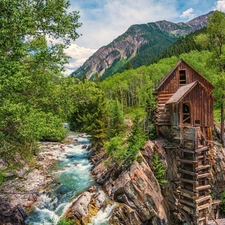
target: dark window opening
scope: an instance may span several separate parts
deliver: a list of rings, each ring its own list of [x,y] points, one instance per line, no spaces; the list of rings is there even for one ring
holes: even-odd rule
[[[198,125],[200,124],[200,120],[195,120],[195,124]]]
[[[180,80],[180,85],[185,85],[186,83],[186,70],[179,70]]]
[[[187,103],[183,103],[183,109],[182,107],[183,115],[183,123],[190,124],[191,123],[190,110],[190,105]]]

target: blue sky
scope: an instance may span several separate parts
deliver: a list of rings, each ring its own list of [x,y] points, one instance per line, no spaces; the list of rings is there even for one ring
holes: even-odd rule
[[[207,13],[213,10],[219,10],[225,12],[225,0],[70,0],[71,6],[71,10],[79,11],[80,17],[79,21],[82,25],[77,32],[83,35],[70,45],[72,46],[66,51],[72,58],[69,65],[67,67],[67,75],[83,64],[85,60],[91,56],[95,51],[104,45],[107,45],[117,37],[123,33],[133,24],[142,24],[161,20],[165,20],[177,23],[178,22],[186,22],[196,17]]]

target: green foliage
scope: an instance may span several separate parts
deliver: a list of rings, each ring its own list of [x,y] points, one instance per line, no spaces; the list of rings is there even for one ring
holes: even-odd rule
[[[74,99],[75,109],[71,118],[70,117],[71,124],[74,129],[86,132],[92,136],[92,140],[97,143],[101,143],[106,138],[107,134],[107,117],[108,119],[107,103],[104,92],[98,87],[98,84],[84,79],[84,82],[79,81],[75,86],[74,91]]]
[[[141,149],[146,141],[146,137],[143,128],[140,126],[141,124],[137,115],[133,123],[132,130],[130,135],[127,139],[122,135],[114,136],[104,143],[104,147],[106,150],[108,155],[110,156],[119,163],[124,162],[126,162],[126,166],[127,166],[131,165],[134,160],[135,160],[138,153]]]
[[[145,141],[146,141],[146,137],[143,129],[141,126],[141,122],[139,116],[137,115],[134,120],[133,122],[132,131],[131,135],[128,137],[127,144],[128,142],[127,149],[127,156],[132,164],[134,159],[135,160],[137,154],[144,145]]]
[[[154,152],[154,154],[152,164],[154,174],[160,185],[163,185],[167,183],[168,181],[164,179],[165,173],[165,167],[159,157],[159,154],[156,152]]]
[[[109,103],[108,104],[107,109],[109,113],[108,122],[108,136],[109,138],[112,137],[119,135],[119,134],[124,132],[125,130],[124,116],[123,115],[122,107],[118,100],[111,100],[107,102]]]
[[[205,33],[206,29],[207,28],[203,28],[201,29],[196,31],[189,34],[188,35],[179,37],[177,41],[170,46],[161,53],[150,60],[150,64],[155,63],[156,63],[161,59],[163,59],[168,58],[174,56],[178,57],[182,54],[184,53],[188,53],[194,50],[201,51],[204,49],[208,49],[208,47],[207,45],[203,46],[197,43],[196,40],[196,36],[200,35]]]
[[[5,174],[4,171],[0,170],[0,185],[4,182],[4,178]]]
[[[221,203],[220,202],[220,207],[223,213],[225,213],[225,192],[224,190],[220,197]]]
[[[113,137],[108,141],[104,143],[104,147],[106,150],[107,154],[117,161],[120,162],[126,158],[127,151],[125,143],[124,138],[123,136],[117,136]]]
[[[61,218],[57,224],[58,225],[75,225],[73,221],[66,219],[62,218],[62,220]]]
[[[17,152],[23,157],[30,159],[33,153],[33,147],[35,142],[44,138],[56,140],[61,140],[65,134],[65,130],[62,127],[62,123],[66,121],[74,107],[71,100],[71,94],[72,83],[70,78],[62,78],[62,72],[64,69],[64,65],[68,60],[68,56],[64,53],[64,49],[70,44],[70,40],[74,40],[79,36],[76,30],[80,25],[78,22],[79,16],[77,12],[68,12],[70,4],[67,0],[52,1],[42,1],[36,0],[32,1],[24,0],[17,1],[11,0],[0,1],[1,14],[0,21],[1,32],[0,37],[0,123],[0,157],[7,156],[6,152],[11,156]],[[9,164],[15,164],[15,157],[10,157]],[[61,44],[56,44],[57,39],[61,41]]]
[[[225,144],[224,135],[224,123],[225,123],[224,119],[225,91],[225,35],[225,16],[224,12],[216,11],[209,17],[209,21],[207,27],[207,32],[203,35],[197,37],[196,40],[198,43],[204,45],[202,46],[208,45],[210,51],[212,55],[207,61],[208,67],[210,67],[214,69],[213,74],[211,75],[213,78],[213,84],[217,87],[215,91],[217,99],[217,103],[220,107],[221,111],[221,120],[220,118],[221,126],[220,128],[221,132],[221,142],[224,148]]]

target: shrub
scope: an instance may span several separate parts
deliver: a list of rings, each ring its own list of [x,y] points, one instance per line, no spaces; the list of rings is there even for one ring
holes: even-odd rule
[[[220,197],[221,203],[220,202],[220,207],[223,213],[224,212],[225,214],[225,192],[224,190]]]
[[[154,174],[160,185],[163,185],[167,183],[168,181],[164,179],[165,171],[165,167],[159,157],[159,154],[156,152],[155,151],[153,158],[153,160],[152,165]]]
[[[58,225],[77,225],[73,223],[75,222],[70,221],[72,220],[62,218],[62,220],[61,218],[57,224]]]

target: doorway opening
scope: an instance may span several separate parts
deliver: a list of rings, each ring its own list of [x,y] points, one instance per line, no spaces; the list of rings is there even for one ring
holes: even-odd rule
[[[188,103],[183,103],[182,110],[183,118],[182,119],[184,124],[190,124],[191,123],[191,119],[190,104]]]

